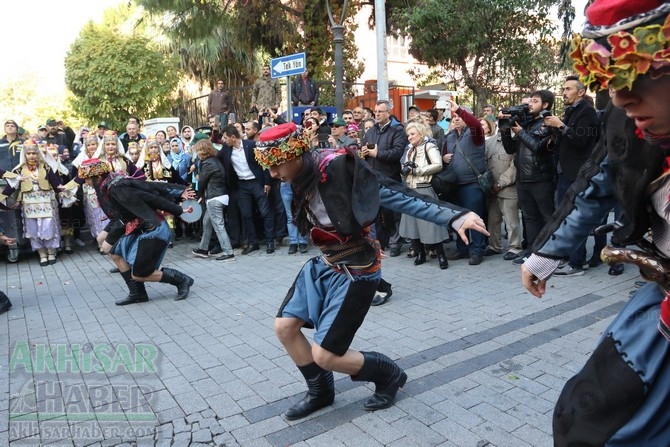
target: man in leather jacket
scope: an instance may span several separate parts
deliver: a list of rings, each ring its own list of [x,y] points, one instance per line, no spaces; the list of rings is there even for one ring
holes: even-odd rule
[[[554,211],[554,180],[555,172],[552,153],[548,150],[549,132],[545,126],[541,112],[550,110],[553,106],[554,100],[554,94],[547,90],[538,90],[530,94],[529,109],[530,119],[521,125],[517,121],[511,128],[515,135],[513,138],[509,130],[505,131],[501,130],[503,146],[507,154],[516,154],[515,163],[517,170],[517,180],[518,202],[523,214],[528,246],[532,245],[540,231],[551,217]],[[518,260],[522,260],[525,256],[521,255]]]

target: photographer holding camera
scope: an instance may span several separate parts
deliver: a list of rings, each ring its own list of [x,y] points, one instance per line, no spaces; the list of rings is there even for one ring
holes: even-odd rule
[[[502,110],[499,119],[500,130],[505,151],[509,154],[516,154],[515,162],[517,170],[517,189],[519,206],[523,213],[527,242],[526,252],[519,256],[513,263],[522,264],[530,251],[531,247],[540,231],[551,217],[554,211],[554,179],[555,171],[553,161],[553,153],[548,149],[551,131],[546,127],[544,118],[552,107],[554,102],[554,96],[552,92],[547,90],[538,90],[530,94],[530,99],[526,107],[520,106]],[[507,118],[513,118],[511,123]],[[515,132],[513,137],[510,131]],[[522,112],[527,109],[527,113]]]

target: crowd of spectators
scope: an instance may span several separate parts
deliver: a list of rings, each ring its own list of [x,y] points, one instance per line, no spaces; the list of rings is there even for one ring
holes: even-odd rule
[[[477,117],[471,110],[452,101],[438,101],[435,108],[424,110],[415,105],[409,106],[407,122],[401,124],[389,101],[379,100],[373,108],[357,107],[343,112],[341,117],[329,117],[320,106],[318,86],[307,72],[291,83],[293,105],[307,106],[301,123],[311,147],[354,147],[377,173],[428,194],[431,176],[444,169],[454,171],[457,184],[451,197],[439,197],[488,217],[490,238],[473,233],[468,245],[457,239],[455,250],[444,252],[442,243],[453,240],[451,235],[383,209],[375,225],[375,235],[391,257],[399,256],[403,246],[410,242],[407,254],[417,266],[437,257],[440,269],[447,269],[449,260],[468,259],[469,265],[480,265],[486,257],[501,255],[504,260],[520,263],[527,257],[535,238],[595,144],[598,131],[596,113],[583,85],[573,76],[566,79],[563,98],[566,109],[562,118],[546,113],[553,108],[554,94],[542,89],[526,96],[527,113],[501,129],[497,120],[503,117],[494,105],[487,105]],[[258,114],[245,122],[238,122],[231,110],[230,96],[220,79],[208,99],[208,122],[196,125],[168,126],[148,136],[141,133],[142,123],[138,117],[129,117],[118,141],[117,154],[130,166],[139,166],[148,180],[188,183],[197,191],[204,212],[201,220],[190,223],[172,219],[173,242],[191,240],[194,255],[232,261],[235,248],[245,255],[264,248],[269,255],[287,242],[289,254],[308,252],[307,236],[299,234],[291,221],[291,188],[272,177],[254,160],[253,149],[261,132],[285,120],[277,113],[282,94],[266,68],[253,87],[253,105]],[[61,121],[50,118],[32,134],[19,134],[19,125],[10,119],[5,124],[5,135],[0,141],[0,170],[11,173],[19,164],[24,139],[37,141],[42,149],[57,148],[54,158],[62,167],[61,186],[75,179],[78,159],[100,154],[109,125],[103,120],[95,128],[83,126],[76,132]],[[83,247],[81,230],[95,228],[94,237],[100,225],[88,223],[83,207],[85,190],[74,205],[57,206],[63,240],[57,247],[58,252],[72,253],[74,247]],[[19,244],[25,244],[20,208],[10,193],[3,195],[3,227],[13,229],[17,243],[8,249],[7,258],[11,262],[18,260]],[[598,266],[597,252],[586,264],[584,246],[569,263],[568,274],[582,274],[586,265]],[[490,190],[483,192],[477,180],[477,172],[490,170],[495,181]],[[405,173],[401,168],[409,162],[416,166]],[[149,142],[160,149],[149,153]],[[58,194],[58,184],[51,188]],[[3,189],[9,185],[3,178]]]

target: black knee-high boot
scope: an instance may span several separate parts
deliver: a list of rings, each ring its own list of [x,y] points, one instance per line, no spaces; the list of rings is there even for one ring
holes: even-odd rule
[[[393,294],[392,285],[382,278],[381,278],[377,286],[377,290],[375,295],[371,303],[371,306],[378,306],[383,304],[387,302],[392,295]]]
[[[414,261],[414,265],[417,266],[422,264],[426,262],[426,253],[424,244],[421,243],[419,239],[412,239],[411,242],[412,249],[417,253],[416,257]]]
[[[352,381],[370,381],[375,383],[375,392],[371,398],[364,403],[364,410],[371,411],[387,408],[394,403],[398,390],[403,387],[407,380],[407,375],[395,362],[383,354],[376,352],[361,352],[364,357],[364,362],[363,366],[357,375],[351,377]]]
[[[285,418],[289,420],[295,420],[305,417],[314,412],[333,403],[334,399],[334,378],[332,372],[323,369],[314,362],[304,366],[298,367],[307,382],[308,390],[304,398],[288,409],[284,414]]]
[[[128,296],[122,300],[116,301],[116,305],[124,305],[142,302],[147,302],[148,298],[145,287],[144,283],[133,280],[132,277],[131,270],[125,272],[121,272],[121,275],[125,282],[128,288],[129,292]]]
[[[448,268],[448,261],[444,252],[443,246],[442,243],[438,243],[433,246],[436,253],[439,264],[440,269],[444,269],[443,270]]]
[[[174,269],[168,268],[163,268],[162,271],[163,274],[160,280],[161,283],[168,283],[176,286],[178,292],[177,296],[174,300],[183,300],[188,296],[190,289],[194,282],[193,278],[181,272]]]

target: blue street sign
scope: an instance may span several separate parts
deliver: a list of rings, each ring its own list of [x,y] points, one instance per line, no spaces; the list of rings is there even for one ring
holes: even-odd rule
[[[306,70],[306,57],[304,52],[272,59],[271,62],[271,78],[277,78],[303,74]]]

